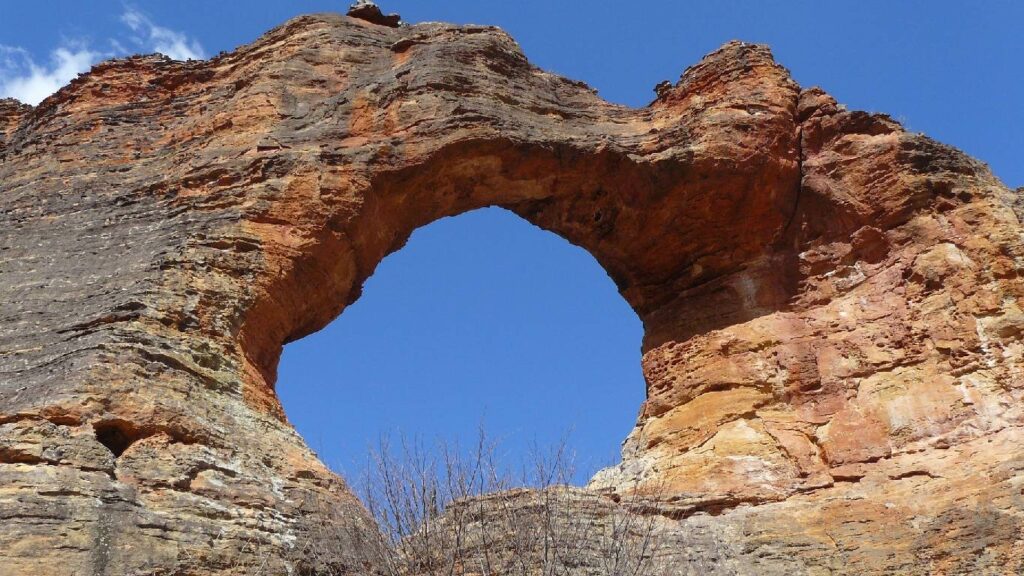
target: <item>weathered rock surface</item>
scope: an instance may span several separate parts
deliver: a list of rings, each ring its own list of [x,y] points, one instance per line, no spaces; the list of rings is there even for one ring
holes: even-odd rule
[[[645,109],[607,104],[586,86],[532,67],[511,38],[497,28],[439,24],[393,27],[334,14],[295,18],[248,46],[209,61],[181,63],[149,55],[105,62],[35,107],[0,102],[0,574],[312,574],[300,551],[316,543],[329,510],[363,513],[341,480],[324,467],[286,421],[273,389],[281,345],[320,329],[357,298],[364,279],[420,225],[476,208],[499,204],[589,250],[605,268],[646,325],[643,364],[649,395],[618,466],[597,474],[592,489],[657,489],[675,573],[772,574],[997,574],[1024,571],[1024,485],[1021,272],[1024,261],[1019,199],[975,160],[878,115],[846,111],[823,91],[798,87],[765,47],[731,42],[689,69]],[[341,545],[335,569],[347,562]]]

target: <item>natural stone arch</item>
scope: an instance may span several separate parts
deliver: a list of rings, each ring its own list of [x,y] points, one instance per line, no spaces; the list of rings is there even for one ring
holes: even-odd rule
[[[801,90],[763,47],[731,42],[690,69],[647,108],[631,109],[605,103],[585,86],[532,68],[509,37],[495,28],[425,24],[397,29],[329,14],[295,19],[252,44],[207,62],[177,63],[150,56],[104,63],[34,109],[7,100],[0,105],[1,300],[10,303],[0,360],[0,468],[3,508],[18,512],[0,531],[0,562],[15,574],[32,573],[44,565],[82,574],[243,572],[266,553],[277,571],[332,517],[323,509],[359,516],[359,505],[285,422],[272,388],[281,345],[325,325],[353,300],[375,265],[422,224],[481,206],[501,205],[587,249],[605,268],[644,323],[648,398],[620,467],[600,474],[593,486],[617,489],[639,480],[659,485],[667,499],[656,511],[684,522],[671,541],[698,524],[717,553],[747,571],[958,569],[971,541],[985,541],[992,567],[1021,561],[1015,538],[1020,425],[1020,237],[1011,194],[981,164],[877,115],[844,111],[819,89]],[[994,521],[979,526],[963,495],[1008,505],[979,511]],[[949,553],[951,533],[973,537]],[[883,502],[896,503],[891,517],[879,515]]]
[[[482,435],[508,456],[503,465],[518,466],[565,451],[562,469],[577,484],[586,483],[596,470],[616,462],[623,438],[633,424],[646,392],[640,362],[643,326],[607,274],[588,252],[504,209],[494,206],[446,217],[416,229],[403,246],[383,259],[363,286],[358,299],[321,330],[285,345],[277,366],[275,391],[289,421],[326,464],[349,482],[365,485],[367,473],[377,469],[366,459],[379,451],[384,443],[399,451],[403,440],[429,449],[464,448]]]

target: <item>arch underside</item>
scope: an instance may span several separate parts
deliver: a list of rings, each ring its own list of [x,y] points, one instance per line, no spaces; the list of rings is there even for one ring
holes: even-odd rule
[[[1020,228],[1011,193],[978,162],[877,115],[845,111],[819,89],[800,89],[762,46],[731,43],[703,59],[647,108],[629,109],[605,103],[586,87],[533,68],[508,36],[494,28],[427,24],[392,29],[334,15],[296,18],[240,50],[205,62],[175,63],[150,56],[104,63],[34,109],[0,103],[0,240],[5,321],[0,336],[0,509],[18,511],[0,530],[0,563],[17,575],[60,564],[77,573],[241,573],[262,560],[252,542],[283,571],[336,514],[364,514],[343,483],[322,465],[285,420],[272,386],[282,345],[325,326],[353,301],[376,265],[421,225],[487,205],[504,207],[592,253],[643,321],[647,398],[617,466],[597,474],[590,488],[620,493],[642,484],[661,495],[651,512],[664,515],[665,562],[689,566],[715,556],[733,573],[829,570],[852,573],[960,571],[1020,564],[1021,396]]]

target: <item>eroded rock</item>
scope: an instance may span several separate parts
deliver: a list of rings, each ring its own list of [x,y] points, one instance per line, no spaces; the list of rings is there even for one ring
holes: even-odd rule
[[[645,323],[643,367],[649,393],[619,465],[597,474],[590,487],[613,493],[657,490],[669,567],[732,574],[995,573],[1022,569],[1022,352],[1020,198],[960,151],[905,131],[888,116],[846,111],[820,89],[801,89],[763,46],[731,42],[687,70],[676,85],[660,85],[652,105],[634,110],[604,102],[588,87],[533,68],[510,37],[497,28],[430,23],[396,28],[363,19],[323,15],[296,18],[235,52],[202,63],[141,56],[104,62],[35,108],[0,100],[0,525],[0,574],[249,574],[260,566],[274,574],[354,569],[345,545],[322,546],[317,540],[336,515],[363,517],[360,505],[287,423],[273,388],[282,344],[317,331],[353,302],[376,265],[422,224],[484,206],[501,205],[591,251]],[[309,549],[334,551],[303,558]]]
[[[401,17],[397,14],[389,14],[385,15],[375,3],[369,0],[358,0],[348,9],[347,16],[367,21],[371,23],[391,27],[398,27],[401,22]]]

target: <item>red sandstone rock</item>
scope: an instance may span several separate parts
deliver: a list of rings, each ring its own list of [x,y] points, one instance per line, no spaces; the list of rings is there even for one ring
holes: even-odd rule
[[[589,250],[608,271],[646,326],[643,367],[649,393],[619,465],[596,475],[591,487],[624,492],[639,485],[661,492],[666,566],[712,566],[724,573],[1011,573],[1022,568],[1022,295],[1019,196],[995,180],[984,165],[878,115],[846,111],[820,89],[800,89],[762,46],[731,42],[686,71],[649,106],[637,110],[605,103],[587,86],[536,69],[507,35],[496,28],[429,24],[395,28],[360,19],[325,15],[296,18],[236,52],[201,63],[142,56],[103,63],[35,108],[0,100],[0,533],[0,574],[246,574],[262,563],[272,573],[312,569],[303,555],[332,521],[324,509],[363,514],[343,483],[323,466],[286,421],[273,388],[281,345],[322,328],[352,302],[377,264],[421,225],[482,206],[501,205]],[[345,548],[336,546],[336,558],[316,561],[346,567]]]

